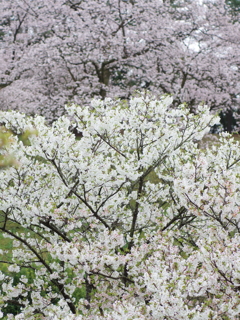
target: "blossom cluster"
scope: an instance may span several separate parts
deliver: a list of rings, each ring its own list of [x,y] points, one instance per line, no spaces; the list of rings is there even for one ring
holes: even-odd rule
[[[200,106],[195,114],[191,114],[185,104],[173,109],[171,96],[164,96],[160,99],[146,95],[137,95],[128,101],[107,99],[93,100],[89,106],[68,105],[66,109],[68,115],[60,118],[50,126],[46,125],[43,117],[28,117],[15,112],[1,112],[0,117],[6,128],[12,131],[11,143],[5,146],[5,151],[15,156],[17,164],[0,171],[0,231],[13,242],[13,248],[9,251],[0,252],[1,265],[8,266],[0,275],[0,303],[3,315],[8,319],[67,319],[71,320],[92,319],[148,319],[152,320],[207,319],[238,319],[240,315],[240,253],[239,249],[240,231],[239,200],[240,158],[239,143],[228,135],[223,135],[207,148],[201,148],[198,143],[219,119],[211,114],[207,106]],[[21,138],[25,131],[32,132],[24,142]],[[75,127],[81,135],[76,137],[70,128]],[[10,307],[18,305],[18,309],[13,314]]]

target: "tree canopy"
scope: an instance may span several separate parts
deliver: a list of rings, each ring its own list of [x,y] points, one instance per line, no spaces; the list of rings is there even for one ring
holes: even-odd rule
[[[91,319],[154,319],[159,320],[238,319],[240,315],[239,274],[240,251],[239,206],[240,152],[239,143],[225,133],[208,147],[202,148],[198,143],[209,130],[209,126],[216,124],[219,119],[211,114],[206,106],[199,106],[194,116],[185,105],[172,108],[173,99],[168,96],[157,99],[151,96],[139,95],[127,101],[106,99],[93,101],[87,106],[68,105],[67,110],[69,117],[61,117],[49,127],[41,116],[31,118],[15,112],[0,112],[6,128],[15,133],[13,141],[5,150],[14,155],[19,164],[0,171],[0,230],[12,242],[13,248],[1,252],[0,261],[8,270],[0,272],[2,314],[11,320],[12,307],[16,306],[14,319],[68,319],[72,320]],[[28,130],[35,130],[36,135],[30,135],[28,143],[23,143],[19,136]],[[68,128],[75,125],[83,135],[78,139]]]
[[[215,111],[232,109],[236,110],[239,105],[239,20],[234,22],[224,0],[210,1],[180,1],[138,0],[134,1],[112,0],[108,1],[92,0],[73,1],[57,0],[50,2],[46,0],[2,0],[0,16],[1,26],[1,42],[0,53],[1,65],[0,94],[2,110],[15,109],[34,114],[39,113],[50,119],[55,119],[64,112],[64,105],[69,102],[83,103],[88,102],[94,97],[116,97],[127,98],[136,90],[146,88],[157,94],[173,94],[175,105],[185,101],[193,112],[198,104],[203,102],[209,105],[210,109]]]

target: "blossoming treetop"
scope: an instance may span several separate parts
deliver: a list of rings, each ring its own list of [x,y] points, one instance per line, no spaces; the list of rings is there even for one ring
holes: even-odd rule
[[[50,119],[55,119],[62,114],[64,105],[70,101],[80,104],[88,102],[94,97],[119,97],[128,98],[130,94],[144,87],[156,93],[174,95],[176,105],[186,101],[192,110],[203,100],[213,111],[239,107],[240,86],[239,73],[239,49],[240,26],[238,16],[232,16],[230,7],[225,0],[206,1],[138,0],[110,0],[106,1],[96,0],[53,0],[1,0],[0,23],[1,44],[0,49],[0,109],[15,109],[30,113],[40,113]]]
[[[164,96],[160,100],[143,95],[132,98],[129,102],[117,100],[93,100],[89,106],[71,105],[67,107],[68,117],[61,117],[51,126],[46,126],[42,117],[31,118],[14,112],[2,112],[1,116],[7,128],[15,132],[15,137],[6,148],[6,152],[14,154],[18,164],[0,171],[0,230],[6,236],[12,238],[14,247],[11,257],[2,251],[1,262],[8,266],[8,273],[1,273],[1,304],[7,318],[12,318],[6,306],[17,304],[19,309],[16,319],[34,319],[39,316],[48,319],[209,319],[236,319],[240,314],[238,293],[240,284],[239,265],[239,167],[240,153],[239,144],[227,136],[222,136],[217,145],[205,150],[199,150],[197,143],[218,119],[210,114],[207,106],[199,106],[196,114],[190,114],[185,104],[175,108],[171,107],[172,97]],[[18,136],[26,131],[35,131],[35,135],[29,136],[29,143],[23,143]],[[69,130],[70,125],[76,125],[83,137],[77,138]],[[31,279],[25,276],[23,271],[29,269],[33,274]],[[14,273],[22,276],[14,282]],[[19,231],[13,231],[12,225],[20,227]]]

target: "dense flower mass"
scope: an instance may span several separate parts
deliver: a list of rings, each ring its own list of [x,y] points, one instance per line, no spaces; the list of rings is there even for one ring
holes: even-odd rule
[[[196,105],[205,102],[213,111],[222,110],[228,114],[229,110],[239,110],[240,94],[240,61],[239,54],[240,22],[238,14],[233,16],[229,1],[223,0],[57,0],[1,0],[0,21],[0,110],[16,109],[31,114],[41,114],[51,120],[63,114],[64,105],[70,101],[79,104],[89,103],[92,98],[119,97],[126,99],[137,90],[145,88],[157,94],[173,94],[175,106],[186,101],[191,111],[195,110]]]
[[[0,170],[0,231],[12,244],[14,248],[0,252],[1,264],[5,266],[0,275],[1,288],[0,301],[3,315],[8,319],[67,319],[71,320],[92,319],[124,320],[129,319],[171,320],[240,319],[240,313],[240,219],[239,212],[240,146],[230,135],[224,134],[206,149],[197,144],[218,120],[206,106],[199,106],[195,114],[190,113],[185,104],[173,109],[171,97],[165,96],[157,100],[149,95],[137,95],[128,101],[120,100],[93,100],[89,106],[68,105],[66,109],[68,115],[60,118],[50,126],[46,125],[43,117],[31,118],[15,112],[0,112],[1,122],[12,134],[10,142],[2,146],[0,152],[14,156],[15,164]]]

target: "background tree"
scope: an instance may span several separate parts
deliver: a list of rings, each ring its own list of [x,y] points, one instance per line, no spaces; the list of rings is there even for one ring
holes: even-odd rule
[[[46,126],[42,117],[28,118],[18,113],[8,112],[0,114],[9,129],[15,128],[18,135],[27,130],[36,130],[40,134],[29,137],[31,143],[25,146],[17,137],[9,148],[19,162],[19,166],[0,171],[0,231],[13,241],[13,248],[0,254],[1,268],[7,265],[7,271],[0,273],[0,303],[7,319],[12,319],[7,307],[18,304],[18,319],[34,319],[38,318],[80,320],[85,319],[148,319],[152,320],[221,319],[238,319],[240,315],[239,276],[240,253],[239,248],[239,204],[240,152],[239,143],[224,133],[216,145],[202,151],[196,144],[217,120],[205,106],[200,106],[194,116],[185,105],[172,109],[172,99],[168,97],[156,100],[147,96],[138,96],[129,101],[93,100],[90,106],[79,107],[73,104],[67,108],[69,117],[61,117],[51,126]],[[81,130],[84,135],[79,140],[69,131],[70,117]],[[31,277],[26,277],[26,270],[32,273]]]
[[[1,24],[3,41],[1,43],[1,88],[0,93],[2,109],[18,109],[33,113],[41,113],[52,119],[58,117],[63,111],[63,106],[70,101],[80,103],[89,101],[94,96],[103,98],[116,96],[126,98],[137,89],[146,88],[158,94],[170,93],[175,95],[175,104],[186,101],[193,112],[197,104],[204,102],[213,110],[226,110],[239,108],[239,22],[235,21],[234,27],[228,8],[223,0],[219,0],[215,2],[179,1],[138,0],[134,1],[113,0],[104,2],[99,0],[85,1],[65,1],[61,0],[49,1],[28,1],[1,0]]]

